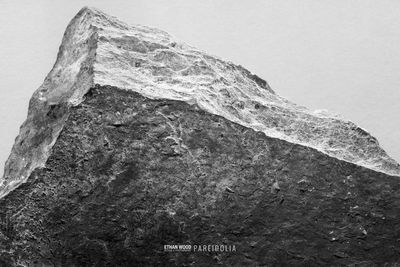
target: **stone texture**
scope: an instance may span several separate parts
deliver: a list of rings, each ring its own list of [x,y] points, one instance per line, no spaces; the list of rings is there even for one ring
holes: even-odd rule
[[[163,31],[142,26],[130,26],[93,8],[83,8],[67,27],[55,65],[30,101],[28,117],[22,128],[7,162],[0,188],[0,266],[324,266],[395,266],[399,263],[400,167],[379,146],[378,141],[367,132],[350,122],[324,112],[313,112],[289,102],[276,94],[265,81],[242,67],[207,54],[174,39]],[[235,245],[237,251],[228,253],[168,253],[163,250],[164,244],[218,244]]]
[[[28,117],[21,129],[5,168],[4,177],[0,181],[0,197],[5,195],[29,178],[30,173],[36,168],[43,167],[58,136],[65,123],[65,114],[61,111],[58,118],[48,120],[45,115],[53,106],[61,104],[76,105],[83,101],[83,95],[96,84],[113,86],[137,92],[152,99],[157,98],[179,100],[198,105],[204,110],[271,136],[317,149],[333,157],[393,175],[400,175],[400,165],[391,158],[379,145],[378,141],[366,131],[353,123],[331,114],[320,111],[312,111],[292,103],[276,94],[265,81],[241,66],[223,60],[176,40],[168,34],[160,30],[139,25],[131,26],[94,8],[83,8],[70,22],[65,32],[55,64],[42,85],[31,97]]]
[[[400,223],[398,216],[400,209],[400,185],[398,177],[388,175],[330,157],[314,149],[274,138],[206,112],[197,106],[174,100],[152,100],[133,92],[110,87],[97,86],[88,92],[83,103],[69,109],[69,116],[63,129],[44,168],[37,168],[25,183],[0,200],[1,218],[10,222],[2,230],[0,257],[4,265],[37,266],[274,266],[311,266],[342,265],[381,266],[385,263],[399,262]],[[236,244],[237,253],[169,253],[163,251],[163,244]],[[275,194],[271,189],[274,180],[278,181],[281,190]]]

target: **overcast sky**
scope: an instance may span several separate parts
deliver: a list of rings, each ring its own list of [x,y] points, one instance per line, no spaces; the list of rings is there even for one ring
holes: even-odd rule
[[[189,0],[173,1],[158,0],[128,1],[106,0],[80,1],[69,0],[62,1],[46,0],[24,1],[0,0],[0,86],[0,176],[20,126],[26,117],[28,102],[32,94],[41,84],[54,63],[64,30],[71,19],[83,6],[93,6],[130,24],[141,24],[163,29],[179,39],[209,53],[242,65],[266,80],[277,93],[298,104],[314,109],[327,109],[353,121],[377,137],[381,145],[391,156],[400,162],[400,1],[396,0],[327,0],[277,1],[259,0],[246,1],[238,0]]]

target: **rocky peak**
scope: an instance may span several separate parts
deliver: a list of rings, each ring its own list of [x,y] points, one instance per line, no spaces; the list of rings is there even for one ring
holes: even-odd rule
[[[314,112],[290,102],[276,94],[264,80],[242,67],[208,54],[175,39],[165,32],[157,29],[138,25],[131,26],[94,8],[84,7],[70,22],[65,32],[54,67],[47,76],[44,82],[33,95],[30,104],[28,117],[21,129],[5,168],[5,172],[0,191],[0,196],[6,194],[25,180],[35,168],[44,166],[50,152],[68,116],[68,107],[77,105],[84,100],[84,95],[95,85],[107,85],[137,92],[148,98],[178,100],[196,105],[204,110],[263,133],[268,136],[314,148],[332,157],[392,175],[400,175],[400,167],[379,145],[377,140],[366,131],[351,122],[325,112]]]
[[[400,194],[399,165],[380,148],[376,139],[360,127],[323,111],[313,112],[292,103],[274,93],[265,81],[242,67],[220,59],[177,41],[163,31],[141,26],[129,26],[95,9],[84,7],[70,23],[65,33],[55,65],[31,100],[28,117],[21,129],[6,165],[5,176],[0,187],[0,266],[327,266],[397,266],[399,262],[398,242],[400,238]],[[212,244],[235,247],[235,251],[200,252],[195,246]],[[191,252],[173,253],[163,250],[169,244],[192,244]]]

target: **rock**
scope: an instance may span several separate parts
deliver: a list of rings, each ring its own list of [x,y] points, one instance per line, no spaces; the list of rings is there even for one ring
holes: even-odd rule
[[[206,54],[173,39],[166,32],[142,26],[130,26],[93,8],[83,8],[67,27],[56,63],[43,84],[34,94],[30,102],[29,113],[7,163],[0,191],[0,266],[215,266],[290,266],[391,265],[399,264],[400,198],[399,165],[386,154],[366,131],[349,122],[323,112],[315,113],[294,104],[278,96],[265,81],[241,67]],[[180,252],[164,252],[165,245],[196,245],[202,251]],[[208,252],[208,246],[225,250]],[[275,179],[271,189],[271,176]]]
[[[271,187],[271,193],[275,193],[275,194],[279,192],[281,190],[279,186],[279,184],[277,180],[274,180],[274,182]]]

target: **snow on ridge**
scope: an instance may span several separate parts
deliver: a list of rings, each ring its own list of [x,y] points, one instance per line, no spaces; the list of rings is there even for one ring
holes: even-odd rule
[[[242,67],[208,54],[177,40],[167,33],[157,29],[139,25],[131,26],[94,8],[84,7],[70,22],[65,32],[55,64],[42,85],[33,95],[30,104],[28,118],[22,127],[9,159],[6,164],[4,177],[0,186],[0,197],[6,194],[25,180],[35,168],[43,166],[65,122],[65,117],[47,123],[45,127],[55,129],[38,147],[27,150],[22,147],[29,145],[31,138],[45,130],[35,127],[51,106],[63,104],[77,105],[84,100],[84,94],[96,84],[113,86],[137,92],[149,98],[164,98],[184,101],[191,104],[195,103],[208,112],[222,116],[229,120],[264,133],[269,136],[317,149],[330,156],[388,174],[400,176],[400,166],[380,148],[377,140],[364,130],[353,123],[324,111],[314,112],[293,103],[276,94],[265,81]],[[16,158],[27,158],[25,165],[21,165]]]
[[[276,94],[267,83],[240,66],[208,54],[176,40],[167,33],[159,30],[147,27],[126,25],[122,28],[115,27],[118,23],[116,18],[109,17],[100,11],[94,9],[94,17],[98,11],[101,15],[101,22],[95,19],[93,24],[100,24],[103,28],[97,31],[99,39],[94,67],[94,84],[109,85],[138,92],[150,98],[165,98],[184,101],[197,104],[207,111],[253,129],[263,131],[266,135],[315,148],[331,156],[375,170],[395,175],[400,175],[400,165],[389,157],[370,134],[355,124],[325,110],[321,110],[314,112],[290,102]]]

